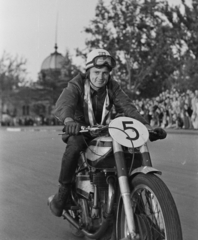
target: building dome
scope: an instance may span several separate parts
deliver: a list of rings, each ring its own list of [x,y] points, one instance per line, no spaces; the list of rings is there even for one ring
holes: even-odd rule
[[[63,62],[64,58],[61,54],[57,52],[57,44],[55,44],[55,52],[51,54],[46,58],[44,60],[41,66],[41,71],[44,70],[60,70],[62,67]]]

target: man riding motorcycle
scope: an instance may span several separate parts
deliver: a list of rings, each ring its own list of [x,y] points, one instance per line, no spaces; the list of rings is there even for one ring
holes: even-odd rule
[[[73,177],[78,163],[79,153],[87,147],[85,141],[91,141],[95,136],[86,135],[82,136],[79,132],[82,126],[93,126],[99,124],[104,125],[109,123],[111,119],[111,111],[113,104],[117,113],[126,116],[134,118],[146,125],[149,130],[151,128],[148,123],[140,114],[132,103],[130,99],[124,92],[116,81],[111,78],[111,71],[116,65],[115,59],[111,56],[109,52],[104,49],[95,49],[88,54],[86,64],[86,73],[82,74],[80,73],[69,82],[67,87],[63,91],[57,101],[54,113],[59,120],[64,123],[64,129],[65,133],[64,138],[64,142],[67,143],[65,151],[62,158],[62,162],[59,180],[60,186],[57,194],[49,197],[48,202],[50,209],[55,216],[60,217],[67,201]],[[166,132],[161,128],[157,128],[153,130],[156,134],[149,140],[154,141],[158,139],[162,139],[166,137]]]

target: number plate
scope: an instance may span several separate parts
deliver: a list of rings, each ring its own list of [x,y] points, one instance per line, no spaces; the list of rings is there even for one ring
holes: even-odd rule
[[[149,137],[149,133],[145,125],[143,124],[139,121],[135,119],[127,117],[120,117],[111,121],[111,123],[109,125],[109,132],[111,136],[115,141],[124,146],[129,147],[137,147],[141,146],[146,142],[147,142]]]

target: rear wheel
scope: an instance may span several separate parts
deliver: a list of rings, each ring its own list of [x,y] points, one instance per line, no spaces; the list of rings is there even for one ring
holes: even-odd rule
[[[136,230],[140,237],[137,239],[144,240],[182,240],[182,233],[180,221],[177,209],[173,198],[170,192],[166,186],[160,178],[152,174],[139,174],[133,178],[130,184],[132,189],[131,196],[131,200],[133,208],[135,214]],[[129,235],[124,208],[122,201],[119,206],[117,223],[116,228],[117,234],[117,238],[120,239],[128,237]]]

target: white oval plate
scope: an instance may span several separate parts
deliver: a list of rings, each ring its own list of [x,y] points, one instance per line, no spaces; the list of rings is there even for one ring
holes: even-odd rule
[[[124,146],[129,147],[137,147],[141,146],[146,142],[148,141],[149,135],[148,128],[147,130],[146,126],[139,121],[135,119],[128,117],[119,117],[115,119],[110,122],[109,127],[109,131],[110,135],[115,141]],[[132,144],[133,141],[133,146]]]

